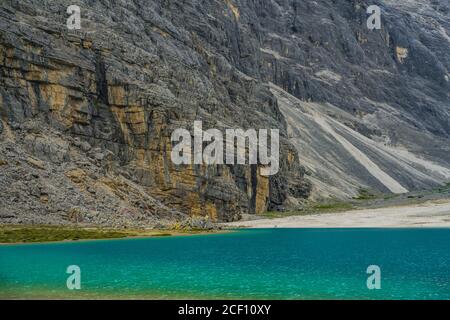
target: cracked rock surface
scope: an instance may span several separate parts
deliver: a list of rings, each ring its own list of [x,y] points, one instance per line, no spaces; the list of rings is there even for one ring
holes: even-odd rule
[[[243,214],[300,208],[307,198],[333,197],[346,198],[355,196],[361,188],[398,193],[435,186],[450,181],[450,40],[449,3],[445,0],[426,1],[329,1],[271,0],[255,1],[233,0],[202,1],[40,0],[4,0],[0,7],[0,223],[68,224],[77,223],[116,226],[147,226],[200,216],[216,221],[235,221]],[[195,120],[203,120],[203,128],[280,129],[280,173],[270,177],[262,176],[258,165],[175,166],[170,159],[172,131],[179,128],[192,129]],[[366,26],[366,7],[377,3],[382,9],[382,29],[369,31]],[[81,30],[71,31],[66,28],[67,7],[73,3],[81,7]]]

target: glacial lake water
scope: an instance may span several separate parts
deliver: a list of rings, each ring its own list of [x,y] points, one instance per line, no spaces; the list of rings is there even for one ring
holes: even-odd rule
[[[243,230],[231,233],[207,235],[44,244],[10,245],[0,246],[0,298],[70,298],[179,299],[187,298],[200,299],[436,299],[450,299],[450,229],[263,229],[259,230]],[[69,291],[66,285],[67,277],[66,270],[69,265],[78,265],[81,271],[81,290]],[[367,268],[372,264],[381,268],[381,290],[371,290],[367,289]]]

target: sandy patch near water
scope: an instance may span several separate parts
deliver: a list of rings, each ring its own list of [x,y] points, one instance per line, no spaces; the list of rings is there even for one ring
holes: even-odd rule
[[[373,209],[354,210],[336,213],[320,214],[301,216],[292,216],[283,218],[269,219],[263,219],[248,221],[243,221],[225,224],[229,227],[266,228],[392,228],[415,227],[450,227],[450,199],[443,202],[429,202],[421,204],[393,207]]]

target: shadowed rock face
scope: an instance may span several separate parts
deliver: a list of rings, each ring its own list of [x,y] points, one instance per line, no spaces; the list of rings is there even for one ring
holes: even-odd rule
[[[298,207],[309,195],[347,197],[355,195],[361,186],[392,193],[432,186],[450,180],[449,150],[450,28],[448,18],[449,3],[443,0],[426,6],[416,1],[371,1],[383,8],[383,30],[369,31],[366,26],[368,1],[285,1],[281,0],[245,1],[143,1],[76,1],[81,8],[82,28],[79,32],[66,29],[67,8],[73,1],[5,0],[0,6],[0,149],[4,164],[0,166],[0,222],[42,222],[65,223],[69,221],[119,225],[141,225],[199,215],[222,221],[236,220],[243,214]],[[281,136],[280,173],[269,178],[261,176],[259,166],[175,166],[170,159],[172,132],[178,128],[192,129],[194,120],[203,120],[203,130],[210,128],[279,128]]]

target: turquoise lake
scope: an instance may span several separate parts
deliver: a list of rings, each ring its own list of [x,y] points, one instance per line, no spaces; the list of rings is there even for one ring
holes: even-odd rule
[[[181,299],[185,298],[204,299],[450,299],[450,229],[265,229],[261,230],[244,230],[231,233],[208,235],[44,244],[0,246],[0,298],[70,298]],[[78,265],[81,269],[81,291],[71,291],[66,288],[66,270],[69,265]],[[381,269],[381,290],[368,290],[366,283],[369,276],[366,271],[369,265],[378,265]]]

